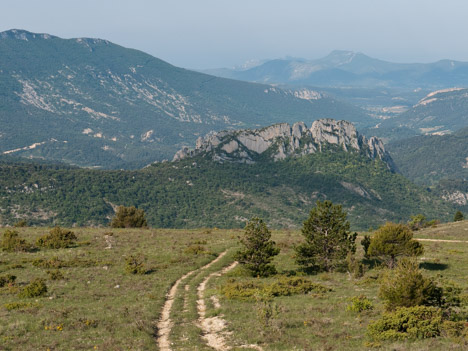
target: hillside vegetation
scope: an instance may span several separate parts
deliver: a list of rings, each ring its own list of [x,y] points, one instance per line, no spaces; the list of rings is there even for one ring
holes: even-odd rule
[[[424,213],[428,219],[449,220],[455,211],[453,207],[425,190],[414,185],[402,176],[389,171],[386,164],[379,159],[371,159],[356,152],[347,152],[331,145],[328,150],[325,146],[322,152],[274,162],[258,162],[253,164],[217,163],[199,156],[173,163],[159,163],[138,171],[102,171],[58,166],[2,162],[0,166],[0,190],[1,222],[12,224],[23,218],[30,223],[74,225],[108,224],[117,205],[135,206],[144,210],[147,215],[148,225],[155,227],[193,228],[206,226],[223,228],[242,227],[247,219],[257,216],[262,218],[273,227],[299,227],[317,200],[327,199],[343,204],[353,227],[364,229],[381,224],[388,220],[407,221],[411,214]]]

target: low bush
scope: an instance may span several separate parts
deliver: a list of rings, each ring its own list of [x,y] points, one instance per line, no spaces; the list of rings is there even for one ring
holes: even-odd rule
[[[366,296],[362,295],[358,296],[354,297],[350,298],[351,304],[347,306],[346,310],[351,312],[355,312],[360,313],[364,311],[368,311],[373,309],[374,307],[371,301]]]
[[[401,340],[411,338],[417,338],[419,339],[435,337],[440,335],[443,328],[443,323],[442,312],[439,308],[427,306],[417,306],[413,307],[403,307],[391,312],[384,313],[380,319],[368,325],[368,336],[374,340],[388,340],[386,339]]]
[[[48,290],[45,281],[42,279],[37,278],[34,280],[20,291],[19,296],[25,298],[30,298],[42,296],[46,294]]]
[[[43,259],[45,258],[35,259],[32,263],[33,265],[40,268],[57,268],[55,269],[66,267],[68,266],[65,261],[62,260],[57,257],[53,257],[50,259]]]
[[[13,230],[6,230],[3,234],[2,240],[0,245],[2,249],[3,250],[9,252],[16,252],[21,251],[26,252],[31,250],[31,246],[27,244],[25,240],[20,238],[18,232]]]
[[[125,269],[127,273],[134,274],[144,274],[147,272],[145,268],[144,262],[144,258],[141,256],[135,255],[131,255],[125,258]]]
[[[442,289],[435,284],[432,280],[423,276],[416,261],[412,259],[402,259],[394,270],[388,269],[384,272],[380,280],[379,296],[385,303],[387,310],[393,310],[399,307],[409,307],[421,305],[430,306],[441,306],[443,293]]]
[[[65,279],[64,276],[60,270],[56,269],[57,270],[49,271],[45,272],[47,273],[50,280],[61,280]]]
[[[255,299],[267,297],[271,297],[288,296],[302,294],[307,294],[313,292],[318,294],[322,294],[331,291],[331,289],[319,284],[314,283],[307,279],[302,277],[290,277],[282,276],[270,283],[263,283],[255,281],[249,281],[239,282],[232,279],[227,282],[221,289],[222,294],[229,299]]]
[[[66,248],[70,247],[74,245],[77,238],[75,234],[71,231],[61,228],[57,226],[51,230],[48,234],[41,237],[36,241],[37,246],[47,248],[53,249]]]
[[[10,286],[14,285],[17,277],[13,275],[6,275],[4,276],[0,276],[0,288],[6,286]]]
[[[15,310],[31,308],[40,307],[40,305],[35,303],[27,302],[14,302],[10,303],[7,303],[3,305],[8,311]]]
[[[196,255],[204,254],[208,253],[208,252],[204,246],[199,244],[191,244],[193,245],[189,245],[184,251],[185,254]]]
[[[147,227],[147,222],[145,217],[145,213],[142,209],[138,209],[132,205],[131,207],[119,206],[114,217],[111,222],[111,227],[116,228],[138,228]]]

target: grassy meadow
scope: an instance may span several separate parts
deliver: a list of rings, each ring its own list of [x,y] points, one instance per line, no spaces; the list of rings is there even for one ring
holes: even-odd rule
[[[172,350],[212,350],[206,343],[199,326],[197,304],[197,289],[207,277],[233,262],[242,230],[198,229],[194,230],[81,228],[72,229],[78,238],[76,246],[64,249],[42,249],[31,252],[0,252],[0,277],[10,274],[17,276],[16,283],[0,287],[0,350],[111,350],[158,350],[158,323],[167,293],[176,280],[188,272],[193,271],[178,287],[170,315],[172,327],[169,337]],[[369,268],[361,279],[346,273],[323,273],[303,277],[319,287],[306,294],[294,294],[290,296],[264,297],[261,293],[237,298],[230,293],[233,286],[256,287],[273,286],[283,279],[302,278],[294,259],[294,245],[302,239],[299,231],[281,230],[273,232],[273,238],[282,250],[275,260],[279,275],[266,278],[250,278],[239,265],[225,274],[211,275],[205,292],[206,316],[226,321],[221,333],[225,341],[224,349],[239,350],[253,349],[266,350],[462,350],[468,348],[467,340],[442,337],[418,340],[372,342],[366,335],[367,324],[379,318],[384,309],[383,303],[377,298],[379,267]],[[468,264],[468,243],[424,241],[425,255],[419,259],[424,273],[442,283],[451,281],[462,287],[465,297],[468,290],[466,271]],[[468,240],[468,221],[445,224],[415,232],[415,238]],[[36,277],[45,279],[48,291],[45,296],[30,298],[20,297],[19,292]],[[372,302],[374,309],[360,313],[347,311],[351,297],[364,295]],[[38,238],[48,232],[50,228],[15,228],[28,243],[35,243]],[[126,271],[126,259],[132,255],[144,261],[145,274],[131,274]],[[199,269],[226,251],[226,255],[207,269]],[[359,244],[357,256],[362,257],[362,249]]]

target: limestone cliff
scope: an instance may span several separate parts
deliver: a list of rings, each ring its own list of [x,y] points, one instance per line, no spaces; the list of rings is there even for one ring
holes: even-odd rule
[[[375,137],[367,138],[359,134],[352,123],[345,121],[338,121],[331,119],[321,119],[313,122],[309,129],[304,122],[297,122],[291,126],[285,122],[260,129],[249,130],[226,131],[215,133],[211,133],[204,137],[198,138],[195,149],[183,148],[175,154],[173,161],[195,156],[202,155],[210,157],[215,161],[221,162],[226,161],[248,163],[253,163],[260,159],[280,160],[291,156],[295,157],[322,151],[325,148],[332,146],[338,147],[348,152],[359,152],[373,159],[380,159],[386,163],[391,170],[395,169],[392,159],[385,149],[381,140]]]

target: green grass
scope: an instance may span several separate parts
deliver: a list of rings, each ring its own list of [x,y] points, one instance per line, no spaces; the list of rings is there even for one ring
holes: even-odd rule
[[[78,228],[73,230],[78,238],[76,246],[65,249],[43,249],[34,252],[0,253],[0,276],[11,274],[17,276],[16,286],[0,288],[0,350],[157,350],[157,323],[167,292],[174,282],[184,274],[203,266],[227,249],[227,255],[206,270],[198,270],[180,284],[172,309],[173,328],[170,337],[174,350],[208,350],[197,322],[197,287],[208,275],[221,269],[232,262],[240,230],[198,230],[112,229],[113,235],[106,237],[110,228]],[[254,281],[262,284],[273,283],[279,277],[259,278],[248,277],[240,266],[224,275],[211,278],[205,293],[208,317],[218,316],[227,322],[225,339],[232,350],[247,350],[241,345],[256,344],[266,351],[293,350],[371,350],[366,334],[367,325],[378,318],[385,307],[377,297],[379,269],[369,269],[363,278],[355,279],[346,273],[323,273],[305,277],[313,282],[331,288],[330,292],[274,297],[268,302],[257,299],[226,299],[220,289],[229,281]],[[421,260],[424,273],[441,283],[452,281],[461,286],[467,295],[466,268],[468,264],[468,243],[423,242],[425,253]],[[380,350],[432,350],[463,349],[468,346],[467,341],[439,337],[435,339],[381,342]],[[273,238],[282,250],[275,260],[280,275],[298,273],[294,260],[294,244],[302,240],[299,231],[273,231]],[[468,222],[460,222],[417,231],[415,237],[453,239],[463,240],[468,228]],[[45,297],[21,298],[18,294],[19,290],[36,278],[46,279],[48,291]],[[63,280],[51,280],[47,271],[56,270],[32,265],[36,259],[50,260],[56,257],[67,264],[58,270],[64,275]],[[144,257],[148,274],[130,274],[125,272],[125,257],[131,254],[138,254]],[[358,313],[346,310],[351,298],[365,294],[372,303],[375,309]],[[48,232],[49,228],[18,228],[21,237],[32,243],[39,237]],[[216,308],[209,298],[214,295],[220,299],[221,308]],[[189,248],[195,245],[204,246],[203,254]],[[272,312],[271,318],[262,317],[269,308]],[[358,255],[362,255],[362,248],[358,244]],[[113,248],[107,249],[110,241]]]

